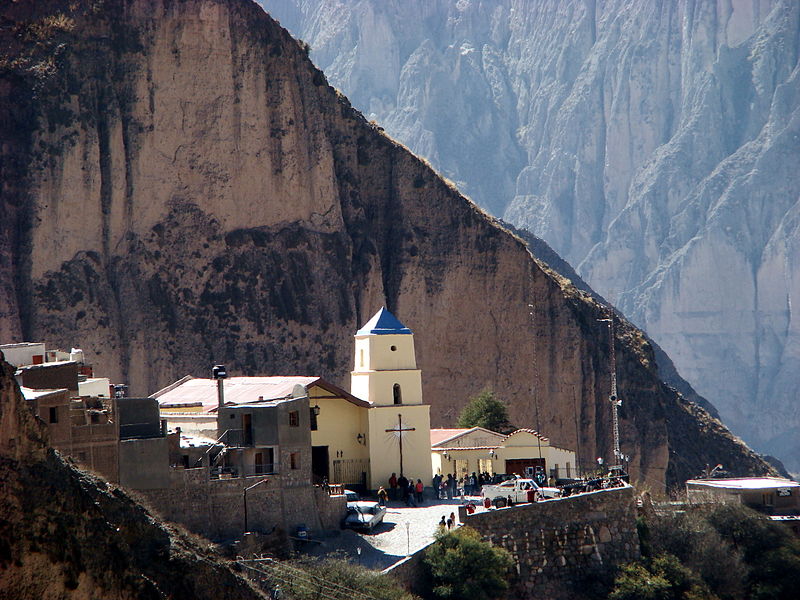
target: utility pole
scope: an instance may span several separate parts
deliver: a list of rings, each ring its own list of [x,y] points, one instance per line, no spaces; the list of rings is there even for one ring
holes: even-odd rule
[[[245,533],[249,531],[248,526],[248,520],[247,497],[247,492],[252,489],[256,487],[269,481],[270,479],[266,478],[248,487],[244,488],[243,492],[244,510],[244,531]]]
[[[540,462],[542,458],[541,443],[541,427],[539,411],[539,404],[537,392],[538,384],[537,351],[535,323],[534,308],[534,304],[528,304],[529,312],[531,319],[531,325],[533,348],[534,385],[530,388],[534,401],[535,414],[537,431],[538,451]]]
[[[609,338],[610,364],[611,389],[609,399],[612,409],[614,466],[621,466],[622,455],[620,449],[618,408],[622,403],[618,396],[617,389],[614,336],[613,318],[607,319],[598,319],[598,322],[603,322],[608,324]]]

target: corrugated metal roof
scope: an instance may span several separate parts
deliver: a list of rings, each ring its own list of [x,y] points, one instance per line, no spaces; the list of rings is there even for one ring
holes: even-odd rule
[[[224,380],[224,400],[226,406],[231,406],[256,404],[263,405],[271,402],[285,399],[291,396],[296,385],[301,385],[307,388],[316,384],[329,391],[340,395],[354,404],[365,407],[372,406],[369,402],[359,399],[345,391],[315,376],[273,376],[269,377],[232,377]],[[215,410],[218,404],[216,380],[197,378],[187,376],[150,396],[156,398],[160,406],[165,405],[171,408],[201,403],[204,412]]]
[[[772,489],[792,487],[800,487],[800,483],[788,479],[773,477],[752,477],[750,478],[731,478],[688,480],[685,484],[724,489],[755,490],[764,489]]]

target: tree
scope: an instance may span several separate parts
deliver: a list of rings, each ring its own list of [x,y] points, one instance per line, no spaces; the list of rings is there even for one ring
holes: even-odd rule
[[[471,398],[461,413],[457,422],[458,428],[469,428],[479,426],[494,431],[505,433],[511,432],[515,429],[509,422],[507,409],[504,403],[496,397],[493,391],[485,389],[477,395]]]
[[[434,595],[444,600],[469,598],[471,600],[489,600],[502,597],[509,586],[508,581],[514,559],[508,551],[481,540],[480,533],[466,526],[450,531],[440,531],[436,536],[436,542],[425,551],[424,563],[429,571]]]

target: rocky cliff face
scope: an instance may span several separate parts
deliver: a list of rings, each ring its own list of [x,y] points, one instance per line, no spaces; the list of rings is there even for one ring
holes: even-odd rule
[[[541,428],[556,444],[578,449],[585,466],[610,450],[608,343],[606,329],[596,322],[607,310],[533,259],[524,244],[463,197],[420,160],[368,122],[312,66],[304,49],[252,2],[229,0],[126,0],[67,4],[52,2],[19,2],[5,9],[4,44],[12,50],[2,63],[2,140],[4,180],[0,241],[6,261],[0,271],[1,326],[5,336],[82,345],[99,372],[130,383],[133,394],[149,393],[187,373],[202,375],[218,361],[240,374],[314,373],[346,385],[353,358],[352,333],[384,303],[413,329],[434,425],[451,424],[468,397],[488,385],[509,401],[514,423],[534,428],[537,401]],[[622,416],[623,451],[631,456],[634,475],[658,486],[696,475],[705,463],[722,462],[740,472],[763,472],[767,467],[711,417],[661,383],[650,346],[636,329],[620,322],[616,342],[620,386],[626,401]]]
[[[160,525],[141,507],[119,490],[110,488],[105,482],[76,470],[46,445],[43,429],[35,420],[20,394],[13,376],[13,368],[4,361],[0,352],[0,482],[0,596],[17,600],[31,600],[113,598],[137,600],[170,598],[193,599],[257,600],[265,597],[207,551]]]
[[[731,2],[562,0],[558,2],[421,0],[330,2],[316,0],[262,0],[266,8],[313,48],[312,59],[365,113],[455,181],[483,207],[545,239],[597,291],[610,300],[660,344],[699,393],[711,400],[734,430],[761,449],[779,454],[800,471],[800,416],[794,396],[798,381],[798,327],[791,308],[797,301],[798,250],[796,242],[800,152],[800,5],[790,0],[736,0]]]

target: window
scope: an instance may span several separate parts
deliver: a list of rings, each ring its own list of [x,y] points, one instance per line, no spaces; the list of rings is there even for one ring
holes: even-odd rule
[[[401,389],[399,384],[395,383],[393,387],[393,394],[394,404],[397,405],[402,404],[402,398]]]
[[[299,427],[299,411],[289,411],[288,416],[289,414],[289,426],[292,427]]]
[[[310,429],[313,431],[317,431],[318,429],[317,413],[318,407],[310,407],[309,411],[310,421]]]
[[[397,347],[394,345],[393,344],[390,348],[390,350],[394,352],[395,351],[397,350]]]
[[[360,351],[360,366],[363,367],[364,367],[364,351],[362,348]]]
[[[567,462],[566,465],[566,477],[569,478],[571,477],[571,466],[570,462]]]
[[[264,473],[264,458],[263,453],[259,452],[254,455],[254,470],[256,474],[260,474]]]
[[[300,468],[300,452],[291,452],[290,455],[290,466],[292,470],[296,470]]]
[[[57,407],[50,407],[49,410],[49,423],[58,423],[58,412]]]

